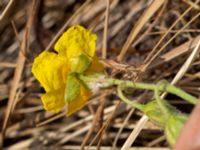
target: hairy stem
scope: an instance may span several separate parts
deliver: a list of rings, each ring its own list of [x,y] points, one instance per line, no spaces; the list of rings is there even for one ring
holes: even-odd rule
[[[130,87],[140,89],[150,90],[155,91],[156,89],[160,91],[161,92],[167,92],[175,95],[182,98],[183,99],[189,102],[189,103],[196,104],[198,103],[198,99],[195,97],[180,89],[166,82],[164,86],[158,86],[157,84],[143,83],[134,82],[125,80],[121,80],[113,78],[108,78],[100,79],[98,80],[96,76],[91,76],[79,75],[80,80],[81,80],[85,82],[95,82],[99,84],[101,84],[101,88],[108,88],[112,86],[118,85],[122,85],[122,83],[124,87]]]
[[[158,89],[160,92],[167,92],[175,95],[180,97],[185,100],[193,104],[197,104],[198,103],[198,99],[195,97],[178,88],[174,86],[169,84],[169,83],[165,85],[165,88],[161,87],[163,86],[158,86],[154,84],[144,83],[140,83],[129,81],[120,80],[111,78],[107,78],[106,80],[105,78],[104,84],[105,82],[105,87],[109,87],[114,85],[118,85],[122,84],[127,87],[131,87],[139,89],[154,90]]]

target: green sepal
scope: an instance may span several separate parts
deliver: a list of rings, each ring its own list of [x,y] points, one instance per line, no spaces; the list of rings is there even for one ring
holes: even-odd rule
[[[84,53],[80,54],[77,58],[72,58],[71,61],[71,72],[78,73],[82,73],[88,69],[91,64],[92,61],[91,58]]]
[[[73,74],[69,74],[67,77],[67,80],[65,90],[65,94],[64,96],[65,102],[70,102],[76,99],[80,93],[80,89],[81,85],[79,84],[81,84],[78,79],[77,80],[76,74],[72,73]]]

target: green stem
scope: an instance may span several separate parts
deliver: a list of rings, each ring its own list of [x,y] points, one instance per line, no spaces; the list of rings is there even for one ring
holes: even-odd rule
[[[122,92],[122,91],[120,84],[117,88],[117,93],[121,100],[122,100],[127,104],[130,106],[132,106],[142,111],[144,110],[144,109],[143,105],[140,104],[135,101],[132,101],[125,97],[123,93]]]
[[[154,92],[157,87],[160,92],[167,92],[175,95],[180,97],[185,100],[193,104],[197,104],[198,103],[198,99],[195,97],[176,87],[172,85],[168,84],[167,83],[164,89],[162,86],[158,86],[154,84],[145,83],[141,83],[129,81],[127,81],[111,78],[106,78],[100,81],[97,81],[99,80],[94,77],[96,76],[89,76],[79,75],[79,78],[85,82],[95,82],[100,83],[103,85],[100,87],[105,88],[110,87],[116,85],[120,85],[122,84],[127,87],[131,87],[139,89],[153,90]]]
[[[166,91],[170,93],[180,97],[185,100],[191,103],[196,105],[198,103],[198,99],[197,98],[193,96],[178,88],[172,85],[168,84],[168,86],[166,86]]]
[[[170,114],[169,111],[163,102],[164,101],[160,98],[160,94],[158,86],[159,88],[159,84],[155,90],[155,97],[156,101],[161,109],[162,112],[167,116]]]
[[[156,86],[157,85],[151,84],[141,83],[129,81],[120,80],[118,79],[108,78],[104,80],[105,84],[105,87],[109,87],[115,85],[119,85],[123,84],[124,86],[136,88],[140,89],[155,90]]]
[[[140,83],[129,81],[120,80],[111,78],[107,78],[109,79],[105,79],[105,87],[113,86],[114,85],[118,85],[122,84],[122,83],[128,87],[138,88],[138,89],[155,90],[157,87],[158,86],[154,84]],[[164,87],[166,88],[159,87],[159,91],[163,92],[167,92],[175,95],[180,97],[185,100],[193,104],[197,104],[198,103],[198,99],[195,97],[176,87],[172,85],[168,84]]]

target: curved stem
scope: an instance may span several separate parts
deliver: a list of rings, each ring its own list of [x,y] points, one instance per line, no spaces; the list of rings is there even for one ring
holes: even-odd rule
[[[158,90],[162,92],[167,92],[175,95],[180,97],[185,100],[193,104],[197,104],[198,103],[198,99],[195,97],[176,87],[172,85],[168,84],[166,84],[165,88],[159,87],[156,86],[158,85],[145,83],[140,83],[129,81],[120,80],[111,78],[107,78],[109,79],[105,79],[105,87],[109,87],[110,86],[123,84],[128,87],[138,88],[138,89],[155,90],[156,88],[160,89]]]
[[[168,83],[167,82],[163,89],[163,86],[159,86],[155,84],[143,83],[141,83],[129,81],[125,80],[127,81],[111,78],[106,78],[102,80],[101,78],[100,82],[95,76],[86,76],[81,74],[80,76],[79,74],[79,78],[85,82],[94,82],[99,83],[101,84],[101,88],[107,88],[115,85],[119,85],[123,84],[126,87],[130,87],[140,89],[151,90],[155,91],[155,90],[157,87],[160,92],[167,92],[175,95],[182,98],[183,99],[189,102],[189,103],[196,104],[198,103],[198,99],[195,97],[180,89]]]
[[[158,88],[159,86],[155,89],[155,97],[156,101],[158,104],[161,110],[164,114],[168,116],[169,115],[169,111],[163,102],[163,101],[160,97],[160,93]]]
[[[117,93],[121,100],[122,100],[127,104],[136,108],[142,111],[144,107],[142,107],[144,106],[140,104],[135,101],[132,101],[125,97],[123,93],[122,94],[122,90],[120,86],[120,84],[117,88]]]

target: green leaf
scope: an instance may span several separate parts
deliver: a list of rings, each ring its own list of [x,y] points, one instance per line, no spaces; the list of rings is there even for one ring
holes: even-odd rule
[[[90,65],[92,60],[91,61],[90,57],[83,53],[81,54],[80,54],[78,58],[74,58],[73,61],[71,68],[72,72],[78,73],[82,73],[89,68]]]
[[[65,102],[70,102],[76,99],[80,93],[80,85],[81,87],[80,83],[81,84],[77,78],[76,79],[76,74],[69,74],[67,77],[66,87],[65,88],[65,92],[64,99],[65,97]]]

